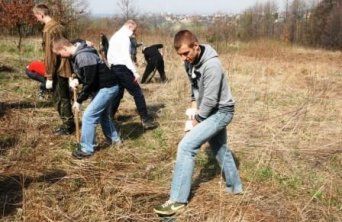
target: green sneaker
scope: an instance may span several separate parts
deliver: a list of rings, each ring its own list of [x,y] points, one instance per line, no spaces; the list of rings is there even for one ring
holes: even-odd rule
[[[181,211],[186,205],[185,203],[179,203],[169,200],[165,202],[165,203],[154,208],[154,212],[160,215],[162,215],[169,216]]]

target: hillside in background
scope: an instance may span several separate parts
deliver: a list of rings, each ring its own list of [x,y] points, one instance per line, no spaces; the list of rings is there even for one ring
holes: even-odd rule
[[[342,99],[342,53],[287,45],[276,41],[259,40],[246,43],[237,42],[221,44],[220,57],[227,72],[229,82],[236,100],[236,114],[228,129],[229,143],[239,160],[241,175],[245,191],[243,195],[232,196],[225,193],[223,180],[208,147],[204,145],[197,158],[191,199],[186,211],[176,217],[178,221],[341,221],[342,147]],[[119,130],[124,141],[123,146],[101,149],[91,158],[84,160],[75,160],[70,156],[76,139],[72,136],[60,137],[53,136],[52,131],[59,123],[59,118],[50,101],[38,101],[36,96],[38,84],[28,79],[24,74],[24,68],[33,59],[42,58],[39,39],[25,39],[22,52],[18,54],[13,38],[1,38],[0,43],[0,63],[14,70],[0,70],[0,221],[161,221],[153,212],[153,207],[167,200],[177,145],[184,133],[185,112],[189,101],[188,81],[181,62],[173,50],[171,37],[144,35],[144,43],[149,44],[158,42],[165,44],[166,73],[170,81],[162,85],[156,81],[143,87],[149,110],[161,126],[151,131],[143,131],[132,98],[126,93],[116,117]],[[145,67],[141,54],[139,54],[139,72],[142,73]],[[104,139],[99,129],[98,140],[101,144]],[[171,218],[163,221],[176,221]]]
[[[235,41],[253,41],[259,39],[275,39],[286,43],[299,44],[304,46],[317,47],[328,49],[342,50],[342,0],[285,0],[283,5],[278,5],[278,1],[273,0],[263,1],[258,1],[252,6],[239,13],[233,14],[217,9],[220,13],[202,15],[186,14],[155,13],[140,11],[137,7],[136,0],[116,0],[119,13],[114,16],[102,16],[94,17],[90,15],[87,0],[65,0],[61,1],[45,0],[46,4],[52,9],[53,17],[66,27],[69,38],[77,38],[88,33],[100,35],[100,31],[110,35],[122,25],[125,20],[132,19],[138,21],[140,32],[157,35],[161,33],[172,35],[179,30],[185,28],[190,28],[207,41],[213,44],[220,42],[231,43]],[[30,36],[40,36],[42,26],[36,22],[31,12],[31,8],[38,1],[28,0],[24,3],[20,1],[0,1],[0,35],[18,36],[17,45],[20,50],[22,38]]]

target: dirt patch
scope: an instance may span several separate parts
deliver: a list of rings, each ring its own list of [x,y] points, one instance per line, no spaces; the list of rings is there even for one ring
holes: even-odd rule
[[[0,72],[15,72],[15,69],[7,65],[0,64]]]

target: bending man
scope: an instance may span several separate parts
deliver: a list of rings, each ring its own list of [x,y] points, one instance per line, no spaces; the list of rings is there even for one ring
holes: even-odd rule
[[[151,80],[153,76],[151,76],[153,72],[157,69],[160,75],[161,82],[165,83],[166,79],[164,67],[164,62],[163,57],[159,50],[159,49],[163,48],[163,44],[156,44],[148,47],[144,48],[142,52],[143,52],[147,65],[141,81],[141,83],[147,83]]]
[[[120,138],[117,132],[111,117],[112,108],[112,104],[118,94],[119,87],[118,86],[116,77],[107,66],[99,57],[95,49],[92,47],[87,46],[86,42],[76,42],[74,45],[64,38],[54,40],[53,49],[55,53],[66,58],[72,58],[72,62],[74,71],[77,75],[77,80],[73,80],[73,88],[78,85],[78,79],[83,85],[82,91],[79,94],[77,99],[74,103],[73,108],[77,111],[79,111],[82,103],[84,101],[91,95],[93,98],[83,114],[82,123],[81,142],[76,150],[73,151],[73,156],[79,159],[91,156],[94,152],[95,142],[96,125],[100,122],[107,144],[120,144],[121,142]]]

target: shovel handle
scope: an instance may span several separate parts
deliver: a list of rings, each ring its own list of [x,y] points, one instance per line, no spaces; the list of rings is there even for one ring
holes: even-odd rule
[[[74,112],[74,117],[76,132],[76,139],[77,143],[80,143],[80,136],[79,121],[79,111],[75,109]],[[77,90],[75,87],[73,90],[73,99],[75,103],[77,100]]]

